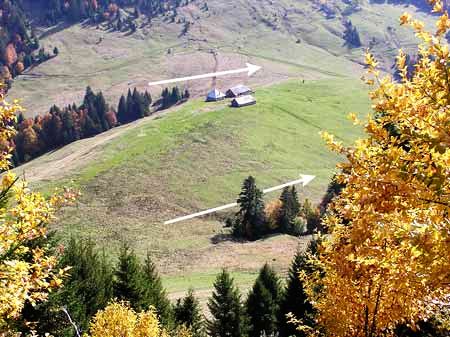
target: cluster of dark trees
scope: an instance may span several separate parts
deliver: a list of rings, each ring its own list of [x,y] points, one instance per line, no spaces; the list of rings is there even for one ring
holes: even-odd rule
[[[349,47],[350,48],[357,48],[362,46],[362,45],[359,34],[356,27],[354,26],[350,20],[344,20],[344,27],[345,29],[343,38],[345,42],[345,45]]]
[[[264,203],[262,191],[256,185],[255,177],[249,176],[243,183],[241,192],[237,201],[239,206],[239,210],[233,218],[227,219],[227,225],[232,227],[233,231],[233,235],[237,238],[243,238],[249,240],[256,240],[268,234],[275,233],[283,233],[297,236],[306,233],[312,233],[318,228],[320,221],[320,214],[318,210],[314,210],[310,203],[307,199],[302,206],[299,201],[295,187],[287,187],[283,190],[279,200],[266,207]]]
[[[72,239],[64,249],[59,262],[61,268],[70,267],[69,277],[64,280],[64,287],[51,294],[48,301],[35,307],[27,305],[23,312],[23,322],[40,322],[33,328],[42,336],[46,333],[56,336],[76,336],[74,326],[69,322],[68,314],[76,324],[78,329],[81,333],[87,331],[89,322],[98,310],[104,309],[111,300],[116,299],[127,301],[137,311],[148,310],[151,306],[155,308],[162,323],[166,326],[172,325],[172,306],[168,299],[154,264],[149,255],[142,263],[131,249],[125,245],[121,249],[118,260],[114,266],[103,251],[98,251],[91,241],[79,241]],[[25,331],[30,328],[19,323],[19,329]]]
[[[83,138],[90,137],[105,131],[117,125],[116,113],[108,106],[101,92],[95,94],[89,86],[86,90],[83,102],[79,107],[75,104],[70,105],[61,109],[55,105],[51,107],[49,113],[37,116],[33,119],[26,119],[21,115],[19,115],[16,127],[18,131],[14,141],[15,145],[15,150],[13,154],[13,160],[15,165],[21,164],[47,152]]]
[[[10,86],[12,79],[31,66],[45,61],[52,56],[42,48],[40,48],[38,39],[31,27],[24,10],[21,5],[21,1],[13,0],[0,0],[0,27],[1,31],[0,36],[0,80]]]
[[[150,115],[151,111],[152,97],[147,91],[142,93],[135,89],[133,91],[129,90],[127,95],[120,98],[117,111],[108,105],[101,91],[95,94],[91,88],[87,87],[82,105],[72,104],[61,109],[57,105],[52,106],[47,114],[25,119],[20,113],[16,125],[17,134],[14,140],[14,144],[2,144],[2,146],[14,145],[13,164],[17,166],[50,151],[78,140],[94,136],[116,126],[125,124]],[[179,96],[180,88],[175,88],[171,91],[178,95],[170,95],[170,99],[166,104],[164,96],[157,104],[160,110],[187,99],[185,94]],[[190,93],[186,92],[188,97]]]
[[[173,87],[171,91],[167,88],[163,89],[163,90],[161,94],[161,100],[160,105],[162,109],[165,109],[170,107],[180,102],[185,101],[190,98],[190,94],[189,92],[186,88],[183,93],[178,87]]]
[[[299,252],[293,260],[286,286],[282,286],[281,279],[269,265],[264,265],[246,299],[244,300],[229,273],[225,269],[218,275],[214,284],[214,291],[208,302],[210,316],[205,320],[199,302],[191,289],[187,295],[173,304],[169,301],[159,275],[151,258],[148,253],[143,263],[128,246],[124,245],[115,264],[111,263],[104,252],[97,250],[91,241],[79,241],[72,239],[64,249],[56,248],[61,250],[60,267],[70,266],[69,276],[64,283],[64,287],[51,294],[48,301],[35,306],[27,305],[23,311],[23,320],[16,323],[18,328],[25,332],[29,327],[24,322],[40,322],[32,328],[40,335],[46,333],[56,336],[75,336],[76,332],[68,317],[68,314],[81,333],[87,331],[89,322],[96,312],[104,308],[113,299],[125,300],[138,312],[152,307],[156,309],[163,326],[170,330],[180,325],[184,325],[190,329],[193,337],[255,337],[277,335],[281,337],[296,336],[303,336],[293,324],[288,323],[287,314],[291,313],[307,322],[312,322],[313,309],[307,299],[302,281],[298,277],[298,272],[311,270],[304,252]],[[308,252],[314,252],[315,245],[311,244]]]
[[[122,20],[122,24],[125,18],[120,18],[120,9],[132,9],[133,15],[137,18],[141,13],[151,18],[172,11],[187,4],[193,0],[68,0],[40,0],[46,14],[45,17],[47,24],[52,25],[62,20],[67,20],[71,22],[78,22],[84,19],[90,19],[94,22],[98,23],[107,20]]]

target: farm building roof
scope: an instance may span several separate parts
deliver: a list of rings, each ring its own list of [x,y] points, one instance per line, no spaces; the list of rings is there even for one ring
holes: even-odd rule
[[[241,107],[256,104],[256,101],[254,97],[250,95],[244,95],[246,96],[241,96],[236,98],[232,100],[232,106],[237,107]]]
[[[252,93],[252,90],[248,87],[244,85],[239,85],[229,89],[227,92],[227,96],[230,97],[236,97],[249,94]]]
[[[212,89],[207,95],[206,101],[215,101],[224,99],[226,97],[224,93],[223,93],[217,89]]]

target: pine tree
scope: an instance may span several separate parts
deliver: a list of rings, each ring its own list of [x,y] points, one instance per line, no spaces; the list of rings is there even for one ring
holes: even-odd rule
[[[278,220],[282,233],[295,234],[294,225],[295,220],[299,213],[300,209],[300,205],[298,199],[297,193],[294,186],[291,188],[287,187],[283,189],[283,191],[280,197],[281,205],[279,220]]]
[[[178,299],[176,304],[174,308],[174,313],[175,323],[178,325],[184,325],[189,328],[192,334],[192,337],[204,337],[203,319],[199,302],[195,297],[192,289],[189,289],[187,295],[182,299]]]
[[[143,279],[140,265],[137,257],[128,245],[124,244],[121,249],[118,264],[115,273],[114,292],[114,296],[120,300],[124,300],[129,302],[132,308],[136,310],[142,309],[142,302],[145,292],[143,284]]]
[[[233,230],[235,236],[241,236],[251,240],[259,239],[266,231],[266,221],[264,211],[264,204],[262,198],[262,191],[257,188],[255,180],[251,175],[244,181],[241,192],[237,201],[240,207],[240,209],[236,215],[236,221]]]
[[[126,105],[126,123],[133,121],[134,110],[135,110],[134,102],[131,90],[129,89],[127,94]]]
[[[241,297],[238,290],[233,284],[233,280],[230,276],[227,271],[223,270],[217,277],[214,286],[214,292],[208,302],[208,308],[211,314],[211,318],[207,322],[208,335],[212,337],[241,337],[246,335],[245,318],[245,313],[241,301]]]
[[[122,95],[119,102],[118,106],[117,115],[118,121],[122,124],[124,124],[128,122],[127,117],[127,103],[126,99],[124,95]]]
[[[145,115],[145,106],[144,97],[138,92],[136,88],[135,88],[132,96],[135,109],[133,112],[133,120],[136,120],[144,117]]]
[[[60,261],[61,268],[70,267],[69,275],[64,281],[64,286],[57,292],[51,294],[48,301],[35,307],[28,306],[24,319],[28,321],[39,322],[35,328],[38,334],[43,336],[46,332],[56,336],[73,336],[73,327],[68,320],[60,308],[65,308],[81,330],[86,331],[88,327],[91,317],[99,310],[103,309],[113,297],[113,269],[104,252],[99,251],[95,248],[95,244],[91,240],[83,241],[71,239],[65,249]]]
[[[280,282],[275,272],[266,263],[261,270],[247,299],[246,306],[247,314],[249,318],[249,337],[259,337],[263,334],[269,336],[276,333],[278,323],[279,309],[282,293]]]
[[[279,330],[280,337],[287,337],[291,336],[306,337],[305,333],[298,330],[296,325],[289,322],[287,315],[292,314],[297,320],[302,320],[303,324],[311,325],[313,308],[308,299],[303,282],[299,276],[300,271],[308,272],[310,267],[308,265],[308,255],[303,251],[298,250],[295,256],[290,267],[286,290],[281,301],[279,315]],[[308,252],[313,253],[313,248],[316,244],[309,244]]]
[[[144,309],[148,310],[150,306],[154,306],[162,323],[167,326],[171,323],[172,313],[171,304],[163,287],[161,279],[152,260],[150,255],[148,253],[142,269],[142,276],[143,280],[144,294],[142,304]]]

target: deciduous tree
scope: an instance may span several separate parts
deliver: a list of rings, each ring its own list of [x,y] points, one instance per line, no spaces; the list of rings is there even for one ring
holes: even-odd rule
[[[317,321],[328,336],[355,337],[391,336],[398,325],[404,323],[414,326],[417,322],[433,315],[439,305],[449,301],[450,258],[450,112],[450,64],[449,49],[444,37],[450,25],[450,20],[440,1],[433,1],[435,12],[441,13],[434,33],[426,31],[423,23],[406,14],[401,16],[401,24],[412,26],[421,41],[419,48],[420,55],[414,75],[409,79],[405,53],[400,50],[397,61],[403,79],[398,83],[389,76],[383,77],[377,69],[377,63],[371,54],[367,54],[366,61],[370,75],[366,83],[376,85],[370,96],[373,102],[374,116],[370,116],[365,126],[367,137],[356,142],[353,146],[345,147],[330,135],[323,134],[331,149],[346,157],[347,161],[339,165],[341,171],[337,178],[344,187],[339,195],[331,204],[326,221],[331,233],[321,246],[318,262],[324,276],[309,280],[309,293],[318,311]],[[323,292],[315,292],[318,283],[322,286]],[[350,117],[358,124],[355,116]]]

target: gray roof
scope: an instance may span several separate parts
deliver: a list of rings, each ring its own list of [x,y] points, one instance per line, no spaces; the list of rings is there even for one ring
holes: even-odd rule
[[[250,95],[244,95],[246,96],[241,96],[234,99],[233,98],[233,102],[235,102],[239,105],[244,105],[249,104],[257,102],[256,101],[254,97]]]
[[[251,90],[250,88],[246,86],[241,84],[242,85],[238,85],[229,89],[235,96],[238,96],[247,93],[251,92]]]

